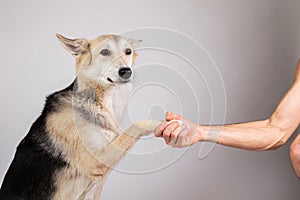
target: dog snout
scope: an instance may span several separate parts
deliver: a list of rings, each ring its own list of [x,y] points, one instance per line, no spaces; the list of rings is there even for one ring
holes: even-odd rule
[[[119,69],[119,73],[118,71],[120,77],[124,79],[129,79],[131,77],[132,73],[132,72],[131,68],[127,67],[123,67]]]

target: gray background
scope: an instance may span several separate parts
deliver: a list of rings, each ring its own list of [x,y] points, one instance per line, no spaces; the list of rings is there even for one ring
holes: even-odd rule
[[[246,1],[242,0],[162,1],[153,0],[149,1],[134,0],[128,1],[40,1],[36,0],[20,1],[1,1],[0,14],[1,35],[0,40],[0,65],[2,70],[0,79],[1,97],[0,183],[14,155],[17,145],[41,111],[45,96],[68,85],[74,78],[74,61],[60,46],[55,37],[56,32],[72,37],[82,37],[93,38],[100,34],[118,33],[144,39],[144,46],[166,47],[170,50],[179,52],[193,62],[205,77],[198,76],[189,65],[169,54],[141,51],[137,66],[145,64],[149,68],[137,67],[136,84],[137,88],[144,80],[157,82],[165,87],[141,89],[136,92],[129,104],[129,117],[123,126],[128,126],[131,120],[142,119],[150,114],[152,118],[162,118],[163,111],[172,110],[183,114],[195,122],[221,124],[226,111],[225,124],[266,118],[272,113],[281,97],[291,84],[297,60],[300,54],[300,0],[260,0]],[[279,150],[270,152],[250,152],[226,147],[198,144],[189,149],[177,150],[166,147],[160,139],[147,138],[139,143],[117,168],[109,177],[104,188],[102,199],[172,199],[176,200],[185,199],[194,200],[198,199],[265,200],[295,200],[300,198],[299,188],[300,184],[294,173],[289,160],[289,147],[292,139]],[[204,46],[216,63],[222,78],[216,72],[216,68],[208,62],[208,56],[199,48],[190,44],[188,38],[176,40],[178,33],[168,30],[154,34],[148,30],[128,31],[140,27],[159,27],[179,31],[191,37]],[[140,161],[134,156],[138,155],[152,166],[140,165]],[[198,159],[199,150],[209,155],[202,159]],[[158,147],[166,150],[161,154],[153,153]],[[179,107],[174,99],[177,94],[181,103]],[[169,41],[165,39],[164,33],[170,33]],[[150,96],[144,91],[159,92]],[[193,88],[197,97],[190,98]],[[147,173],[140,173],[152,169],[163,168]],[[167,92],[166,88],[174,91],[176,95]],[[167,66],[171,71],[163,67],[159,68],[159,64]],[[226,96],[223,91],[222,81],[223,79]],[[150,64],[151,60],[157,64]]]

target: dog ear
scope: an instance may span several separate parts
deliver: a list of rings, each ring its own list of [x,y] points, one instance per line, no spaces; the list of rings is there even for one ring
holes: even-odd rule
[[[140,45],[143,41],[142,39],[137,40],[131,39],[127,40],[135,47]]]
[[[128,41],[134,48],[134,52],[132,58],[132,63],[134,64],[138,55],[136,51],[136,48],[139,47],[140,43],[144,40],[141,39],[137,40],[132,39],[128,39]]]
[[[69,39],[59,34],[56,34],[56,36],[63,47],[74,56],[76,57],[77,56],[86,53],[89,49],[89,43],[86,39],[82,38],[76,39]]]

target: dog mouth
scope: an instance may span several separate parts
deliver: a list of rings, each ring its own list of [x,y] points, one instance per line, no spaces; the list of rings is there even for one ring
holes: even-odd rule
[[[112,83],[114,83],[114,81],[110,78],[108,76],[107,80]]]
[[[107,79],[108,82],[113,83],[127,83],[131,81],[131,79],[124,79],[116,81],[113,81],[109,76]]]

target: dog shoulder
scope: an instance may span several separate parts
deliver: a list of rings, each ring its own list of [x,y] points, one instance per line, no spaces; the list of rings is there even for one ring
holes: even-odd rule
[[[117,136],[114,132],[113,127],[108,119],[110,118],[108,112],[95,101],[95,97],[93,91],[76,92],[76,81],[73,85],[59,92],[53,94],[48,97],[44,108],[45,118],[45,125],[46,131],[56,148],[61,150],[64,157],[70,162],[76,163],[75,157],[78,157],[78,155],[87,153],[82,151],[87,151],[86,146],[90,147],[91,149],[95,148],[100,149],[104,147]]]

